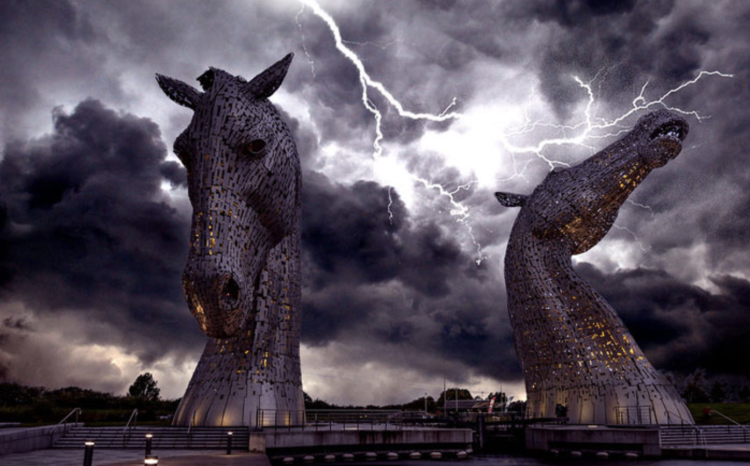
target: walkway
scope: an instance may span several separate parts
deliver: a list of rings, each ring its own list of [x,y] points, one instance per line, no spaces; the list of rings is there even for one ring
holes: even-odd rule
[[[230,455],[215,451],[183,450],[153,451],[159,458],[159,466],[252,466],[270,466],[270,462],[264,454],[241,452],[234,452]],[[81,466],[83,461],[83,450],[46,449],[27,453],[12,454],[0,456],[0,463],[4,466]],[[94,451],[93,466],[143,466],[143,451],[137,450],[124,450],[102,449]]]

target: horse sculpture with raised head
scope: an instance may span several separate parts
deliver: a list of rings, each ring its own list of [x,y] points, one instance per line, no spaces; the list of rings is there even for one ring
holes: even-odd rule
[[[511,231],[505,258],[505,274],[510,321],[513,328],[516,349],[524,374],[527,393],[527,413],[533,417],[553,417],[565,413],[572,423],[611,424],[694,423],[690,413],[674,388],[648,361],[616,313],[603,297],[577,274],[571,265],[571,256],[585,252],[598,243],[612,227],[622,204],[651,171],[664,165],[679,154],[688,130],[685,120],[665,110],[659,110],[642,117],[628,134],[580,164],[566,169],[554,169],[529,196],[496,192],[496,197],[504,206],[521,208]]]
[[[198,78],[203,93],[181,81],[157,75],[158,84],[173,101],[195,111],[187,129],[175,140],[174,150],[187,170],[189,196],[193,213],[188,260],[183,276],[184,296],[201,329],[210,337],[174,419],[174,425],[204,425],[209,426],[256,425],[259,408],[282,412],[284,422],[295,423],[302,419],[304,410],[299,359],[300,314],[300,200],[301,178],[299,157],[290,131],[274,106],[267,100],[282,83],[292,59],[290,54],[248,82],[219,69],[211,68]]]

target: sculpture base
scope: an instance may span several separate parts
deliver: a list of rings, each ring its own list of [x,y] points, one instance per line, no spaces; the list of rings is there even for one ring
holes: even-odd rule
[[[626,385],[620,386],[608,386],[602,385],[576,388],[567,390],[557,389],[529,391],[527,405],[527,416],[534,418],[544,418],[567,417],[570,424],[619,425],[682,424],[695,424],[690,411],[671,385],[649,385],[641,384],[637,386]]]

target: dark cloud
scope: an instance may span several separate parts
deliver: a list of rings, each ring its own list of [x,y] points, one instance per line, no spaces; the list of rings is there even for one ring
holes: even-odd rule
[[[305,260],[305,287],[303,291],[303,342],[312,345],[323,345],[333,341],[355,338],[369,340],[376,344],[400,345],[403,351],[416,354],[426,351],[442,354],[484,375],[517,379],[519,372],[512,355],[513,351],[507,319],[503,312],[504,288],[498,285],[489,265],[478,266],[441,227],[434,223],[418,223],[411,220],[395,189],[390,191],[392,219],[388,215],[389,189],[372,182],[358,182],[350,186],[333,183],[320,173],[306,173],[303,194],[303,248]],[[427,362],[417,357],[409,358],[409,363],[418,368]]]
[[[77,315],[109,326],[109,333],[88,332],[89,340],[103,344],[116,343],[145,362],[153,361],[167,354],[194,353],[203,339],[183,306],[179,278],[187,247],[188,219],[170,206],[160,188],[166,167],[169,181],[175,182],[181,172],[165,162],[166,151],[158,127],[150,120],[112,111],[94,99],[82,102],[69,114],[55,110],[53,133],[40,139],[9,144],[0,166],[0,197],[7,203],[8,225],[0,234],[4,254],[3,267],[8,282],[3,286],[2,295],[7,301],[22,302],[35,313]],[[3,323],[22,323],[23,319],[7,317]]]
[[[319,288],[344,281],[373,284],[397,278],[405,284],[424,295],[437,297],[446,295],[452,290],[449,285],[455,270],[471,261],[460,249],[459,245],[435,224],[430,223],[414,225],[409,222],[408,214],[396,191],[388,189],[373,182],[358,182],[351,186],[333,184],[322,174],[310,173],[306,176],[303,194],[303,249],[316,269],[314,288]]]
[[[562,120],[569,118],[575,104],[581,100],[581,89],[571,76],[576,75],[586,82],[597,76],[598,98],[614,102],[630,99],[647,80],[659,90],[672,88],[692,78],[703,65],[704,57],[711,47],[711,27],[703,23],[707,12],[695,11],[687,13],[675,12],[673,0],[660,0],[651,2],[639,1],[604,2],[598,1],[549,2],[514,2],[511,15],[522,20],[556,24],[546,44],[536,44],[542,93],[553,104]]]
[[[66,352],[67,341],[50,340],[55,328],[74,341],[117,346],[147,364],[167,354],[186,360],[196,357],[204,340],[186,309],[178,286],[185,256],[189,216],[182,194],[186,175],[179,163],[165,160],[166,148],[189,122],[190,112],[172,106],[152,80],[155,71],[192,83],[210,65],[250,78],[291,50],[297,55],[281,91],[292,95],[282,112],[294,132],[304,168],[304,343],[319,349],[343,342],[372,360],[438,376],[450,368],[456,378],[479,374],[498,379],[520,379],[505,307],[501,254],[514,215],[497,204],[484,186],[455,194],[472,210],[468,224],[456,223],[446,199],[419,185],[415,207],[409,211],[394,188],[391,192],[393,219],[388,218],[388,187],[360,179],[359,154],[371,154],[375,119],[364,106],[357,69],[335,47],[326,23],[294,3],[184,1],[180,6],[149,2],[38,1],[4,1],[0,7],[0,102],[4,151],[0,169],[0,344],[39,366],[37,383],[44,384],[44,371],[77,372]],[[727,361],[748,348],[731,330],[745,327],[750,225],[748,217],[750,170],[746,162],[750,58],[750,10],[743,2],[606,1],[517,1],[499,2],[442,0],[378,3],[364,1],[323,4],[340,25],[347,45],[359,55],[372,78],[383,83],[409,110],[439,113],[456,96],[459,111],[496,91],[500,103],[536,84],[561,121],[574,120],[586,95],[571,77],[596,78],[597,116],[608,116],[627,108],[647,80],[647,97],[657,96],[708,68],[736,74],[734,80],[712,78],[669,98],[668,104],[698,110],[712,119],[690,119],[691,131],[681,157],[651,174],[631,199],[651,207],[651,211],[625,204],[617,224],[630,229],[649,252],[640,256],[641,268],[604,273],[602,266],[578,265],[579,271],[613,303],[657,367],[687,374],[697,365],[732,375],[742,371]],[[417,144],[425,129],[449,131],[453,125],[405,120],[372,89],[369,96],[383,113],[386,155],[396,154],[411,172],[454,190],[468,175]],[[504,180],[501,188],[530,192],[548,167],[533,162],[527,179]],[[123,377],[112,364],[98,364],[108,389],[116,390]],[[477,267],[466,225],[489,256]],[[52,130],[47,132],[50,108],[79,102],[74,111],[55,110]],[[631,232],[614,229],[607,238],[632,244]],[[1,359],[0,376],[18,374],[9,359]],[[496,72],[501,83],[522,82],[511,91],[492,87]],[[159,189],[164,182],[179,189],[172,200]],[[47,355],[33,350],[43,336]],[[712,279],[711,292],[695,285]],[[108,107],[154,118],[156,123]],[[518,154],[517,167],[529,160]]]
[[[100,75],[100,80],[93,88],[100,91],[106,89],[108,94],[115,96],[122,95],[116,79],[102,76],[97,71],[104,58],[92,47],[93,43],[106,43],[106,38],[97,33],[89,17],[67,0],[58,1],[50,0],[31,1],[11,0],[0,4],[0,42],[3,46],[3,52],[0,58],[0,81],[4,82],[0,89],[0,129],[8,135],[24,134],[30,123],[24,119],[25,114],[36,105],[45,103],[44,96],[49,93],[49,87],[60,89],[66,87],[66,83],[86,81],[93,74]]]
[[[159,171],[163,178],[170,182],[172,187],[178,187],[187,188],[187,173],[184,167],[181,163],[170,161],[160,164]]]
[[[590,264],[582,263],[576,267],[578,272],[603,295],[618,313],[648,357],[658,369],[689,375],[696,367],[703,367],[713,375],[738,375],[750,377],[750,368],[737,362],[736,355],[750,352],[750,341],[742,329],[750,328],[750,282],[744,279],[730,276],[716,276],[710,279],[719,291],[712,293],[694,285],[687,284],[663,271],[639,268],[606,275]]]

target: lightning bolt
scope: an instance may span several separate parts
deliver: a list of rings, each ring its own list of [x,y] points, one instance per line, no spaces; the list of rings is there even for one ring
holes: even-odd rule
[[[624,231],[630,234],[633,238],[635,242],[643,252],[648,252],[648,250],[644,247],[637,234],[629,228],[615,224],[613,224],[613,227],[619,230]]]
[[[374,46],[384,50],[397,43],[402,42],[399,40],[394,40],[389,42],[385,44],[379,44],[371,41],[359,42],[341,39],[344,44],[348,44],[360,46]]]
[[[364,106],[373,116],[375,120],[375,138],[373,142],[373,157],[377,159],[382,155],[382,150],[381,142],[384,137],[382,131],[382,114],[375,104],[369,99],[369,90],[374,89],[394,108],[402,118],[435,122],[440,122],[460,118],[462,114],[450,110],[458,104],[455,96],[440,114],[418,113],[406,110],[398,99],[380,82],[375,80],[370,76],[361,60],[351,49],[346,46],[336,22],[327,12],[322,9],[316,0],[301,0],[303,7],[308,6],[314,14],[324,21],[334,37],[336,49],[352,63],[357,69],[362,90],[362,102]],[[464,188],[460,186],[454,191],[448,191],[441,185],[415,177],[415,180],[422,182],[428,188],[437,189],[439,194],[447,198],[453,207],[450,211],[451,216],[457,216],[457,222],[466,226],[470,238],[477,249],[478,257],[475,262],[480,265],[484,257],[481,253],[481,246],[474,236],[472,227],[467,221],[470,215],[468,208],[453,197],[457,192]],[[392,204],[391,191],[389,186],[389,203],[388,208],[389,220],[392,224],[393,215],[390,209]]]
[[[314,14],[324,21],[334,37],[336,49],[356,67],[362,89],[362,103],[369,112],[373,114],[376,124],[376,135],[373,145],[374,152],[373,157],[378,158],[382,153],[382,148],[380,144],[383,138],[382,127],[382,115],[380,111],[369,98],[369,90],[374,89],[396,110],[401,117],[414,120],[423,120],[437,122],[460,118],[461,114],[447,111],[455,105],[455,98],[441,114],[417,113],[406,110],[400,102],[382,83],[373,79],[366,70],[360,58],[349,48],[345,45],[338,26],[335,21],[327,12],[322,9],[316,0],[300,0],[303,6],[308,6]]]
[[[655,216],[655,212],[651,206],[638,203],[627,198],[626,202],[637,207],[647,210],[650,212],[652,218],[656,217]]]
[[[584,120],[574,125],[559,125],[537,121],[531,122],[527,119],[526,123],[521,127],[517,129],[500,133],[500,140],[504,148],[511,154],[531,153],[544,161],[553,169],[557,166],[570,166],[564,162],[550,159],[543,155],[543,151],[549,146],[572,145],[582,146],[593,150],[593,147],[583,143],[587,140],[607,138],[625,133],[629,129],[620,127],[626,119],[635,114],[655,106],[659,106],[678,113],[695,117],[699,122],[711,116],[702,116],[696,111],[690,111],[667,105],[665,101],[668,97],[685,88],[696,83],[705,76],[718,76],[726,78],[732,78],[733,74],[727,74],[717,71],[702,71],[693,79],[685,82],[656,99],[647,101],[644,95],[649,81],[643,85],[639,94],[633,99],[631,108],[616,118],[611,120],[593,118],[591,110],[596,101],[591,85],[593,81],[585,82],[576,76],[571,76],[587,95],[587,102],[584,112]],[[507,138],[511,136],[531,133],[536,127],[550,127],[560,130],[562,136],[556,138],[544,139],[532,146],[516,146]],[[603,134],[591,134],[597,131],[614,129],[618,130],[614,132],[610,131]],[[565,131],[581,131],[575,136],[566,136]]]
[[[437,190],[440,195],[448,198],[452,206],[450,211],[450,215],[456,217],[456,222],[466,226],[468,235],[476,248],[477,256],[475,262],[478,267],[486,257],[482,253],[481,246],[476,239],[473,233],[473,226],[467,222],[470,216],[468,207],[455,199],[454,196],[462,190],[469,190],[475,181],[473,180],[458,186],[454,191],[447,191],[441,184],[429,182],[425,179],[415,176],[414,179],[422,184],[427,188]]]
[[[308,63],[310,65],[311,73],[314,80],[316,77],[315,64],[310,55],[307,49],[303,27],[300,18],[303,13],[305,9],[305,5],[303,3],[295,18],[296,23],[300,32],[302,47]]]
[[[562,125],[540,121],[531,121],[527,114],[526,120],[520,127],[513,129],[503,129],[499,134],[501,146],[512,156],[513,174],[507,179],[520,178],[528,180],[524,174],[532,159],[528,160],[518,169],[519,164],[516,156],[520,154],[531,154],[546,163],[551,170],[558,166],[571,166],[567,162],[551,159],[543,153],[549,146],[575,145],[595,151],[592,145],[586,144],[587,140],[607,138],[620,135],[630,130],[622,122],[637,113],[658,106],[702,121],[711,116],[702,116],[698,112],[668,105],[665,101],[671,96],[709,76],[730,78],[734,75],[717,71],[700,71],[696,77],[666,92],[656,99],[647,100],[645,95],[649,82],[645,83],[627,111],[613,119],[595,118],[594,111],[596,100],[591,84],[597,80],[602,70],[600,70],[591,81],[585,82],[575,75],[571,77],[587,95],[587,101],[583,113],[583,120],[573,125]],[[375,122],[375,137],[373,141],[373,158],[379,158],[383,151],[381,143],[384,138],[382,130],[382,113],[370,98],[370,90],[377,91],[402,118],[435,122],[459,119],[464,115],[450,110],[456,105],[456,97],[440,114],[418,113],[406,110],[398,99],[381,83],[370,76],[361,60],[346,44],[334,19],[322,9],[316,0],[300,0],[302,8],[297,15],[297,23],[302,33],[299,17],[306,6],[327,25],[333,36],[336,49],[354,65],[357,70],[362,91],[361,98],[363,106],[372,114]],[[475,262],[480,265],[484,257],[481,253],[481,247],[474,236],[472,228],[468,221],[470,215],[468,207],[454,198],[455,194],[473,184],[473,180],[451,192],[440,184],[431,182],[412,174],[413,178],[429,189],[437,190],[439,195],[447,198],[451,204],[450,215],[456,217],[456,221],[466,226],[469,236],[477,249],[478,258]],[[513,143],[510,138],[533,133],[538,128],[551,128],[559,131],[561,136],[543,139],[534,145],[521,146]],[[638,243],[641,249],[645,251],[636,234],[626,227],[614,225],[619,229],[629,232]],[[389,221],[394,217],[391,211],[392,200],[389,186]],[[630,202],[634,205],[654,211],[648,206]],[[309,63],[312,61],[302,41]]]

